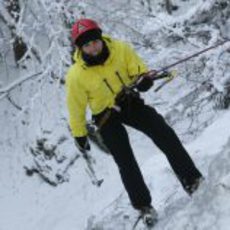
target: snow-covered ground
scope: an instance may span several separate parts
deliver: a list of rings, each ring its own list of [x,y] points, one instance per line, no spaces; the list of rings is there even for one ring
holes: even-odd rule
[[[25,176],[23,169],[23,160],[19,155],[14,159],[10,154],[1,160],[1,182],[0,211],[1,215],[0,230],[11,230],[40,229],[44,230],[83,229],[94,229],[92,225],[98,229],[129,229],[135,221],[137,214],[132,208],[121,184],[119,176],[110,156],[104,155],[95,149],[94,155],[98,154],[97,161],[97,174],[105,179],[101,187],[97,188],[91,184],[84,170],[84,161],[77,162],[70,172],[70,181],[56,187],[52,187],[38,178],[31,179]],[[135,143],[135,153],[141,166],[142,171],[151,191],[154,205],[159,213],[160,220],[155,229],[201,229],[216,229],[227,230],[229,226],[230,205],[229,201],[230,191],[230,130],[228,126],[230,115],[230,111],[226,111],[195,140],[186,146],[194,160],[205,176],[206,180],[192,198],[188,197],[173,174],[164,156],[152,144],[136,134],[132,138],[140,140]],[[137,228],[142,229],[141,222]]]
[[[12,68],[10,78],[6,79],[7,70],[1,62],[0,68],[2,74],[0,81],[0,124],[1,128],[0,139],[0,230],[130,230],[137,217],[137,213],[131,206],[120,179],[117,168],[111,157],[99,151],[96,147],[92,145],[92,154],[96,161],[95,169],[98,177],[105,179],[100,188],[93,186],[85,170],[85,163],[83,159],[77,158],[73,165],[65,172],[66,167],[72,158],[76,157],[77,152],[67,128],[64,86],[47,78],[45,73],[33,78],[12,90],[8,97],[3,93],[23,79],[14,79],[17,74],[24,77],[33,75],[35,71],[31,71],[32,75],[25,70],[18,71]],[[133,149],[146,181],[151,191],[153,203],[159,214],[159,221],[154,229],[165,230],[229,230],[230,220],[230,132],[229,126],[230,114],[229,108],[215,109],[216,101],[212,96],[213,90],[219,90],[220,94],[213,95],[226,96],[224,87],[230,76],[230,61],[229,42],[225,45],[183,64],[176,68],[178,77],[159,92],[154,94],[154,89],[143,95],[148,103],[152,105],[166,117],[168,121],[176,130],[196,164],[205,176],[205,180],[198,191],[191,198],[184,192],[161,151],[143,135],[132,129],[128,128]],[[219,0],[206,1],[202,0],[172,1],[180,7],[171,16],[164,12],[157,1],[153,5],[153,12],[147,17],[139,14],[139,1],[134,1],[136,10],[128,9],[131,17],[127,17],[127,22],[136,23],[134,27],[142,34],[146,34],[145,39],[151,39],[151,45],[143,45],[141,40],[134,40],[138,50],[151,68],[159,68],[217,42],[230,35],[230,21],[229,17],[230,7],[229,1]],[[31,176],[26,175],[25,167],[37,169],[38,165],[44,167],[42,173],[58,185],[54,187],[48,183],[36,172]],[[39,140],[44,140],[45,149],[51,149],[56,146],[53,150],[55,157],[48,158],[40,153],[36,148]],[[51,57],[53,45],[48,51],[44,58],[48,67],[48,73],[59,56]],[[105,27],[114,34],[132,40],[127,34],[129,30],[119,30],[121,24],[114,28]],[[107,19],[114,23],[113,17],[117,14],[122,18],[125,13],[121,8],[119,12],[114,11]],[[55,175],[61,172],[64,176],[64,182],[60,184]],[[87,8],[89,16],[93,16],[94,8]],[[136,229],[144,229],[141,221]],[[95,16],[102,21],[102,16],[95,12]],[[14,105],[14,101],[23,107],[19,108]],[[119,1],[114,1],[114,7],[119,5]],[[141,23],[144,16],[145,24]],[[88,6],[82,3],[81,7]],[[49,10],[53,10],[51,4]],[[9,101],[9,97],[14,100]]]

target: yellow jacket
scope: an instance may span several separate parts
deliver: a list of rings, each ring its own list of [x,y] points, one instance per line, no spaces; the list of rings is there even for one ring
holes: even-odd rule
[[[104,36],[103,38],[107,45],[110,52],[110,55],[103,65],[89,66],[85,65],[85,64],[81,57],[81,51],[77,49],[74,55],[75,63],[70,68],[67,74],[66,79],[67,103],[69,114],[69,122],[72,134],[75,137],[79,137],[87,135],[86,124],[86,109],[89,104],[91,112],[95,115],[101,112],[106,108],[110,108],[114,106],[116,96],[122,88],[122,83],[119,77],[121,78],[125,85],[128,85],[135,81],[138,75],[147,71],[147,67],[133,49],[127,44],[121,41]]]

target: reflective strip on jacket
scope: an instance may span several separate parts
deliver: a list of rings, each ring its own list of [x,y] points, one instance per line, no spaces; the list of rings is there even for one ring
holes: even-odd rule
[[[107,45],[110,52],[110,55],[103,65],[89,66],[85,65],[85,64],[81,57],[81,51],[77,49],[74,55],[75,64],[71,66],[67,74],[66,81],[67,99],[67,103],[69,114],[69,122],[72,134],[74,137],[78,137],[87,135],[86,122],[86,109],[88,105],[91,110],[92,114],[96,115],[104,110],[104,109],[113,107],[115,102],[115,98],[122,88],[122,81],[125,85],[129,85],[134,81],[138,75],[147,71],[147,67],[142,60],[136,53],[127,43],[104,36],[103,38]]]

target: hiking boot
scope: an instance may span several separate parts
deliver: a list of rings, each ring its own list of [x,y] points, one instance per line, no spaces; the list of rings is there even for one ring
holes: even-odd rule
[[[158,219],[158,215],[155,209],[150,205],[151,206],[145,206],[139,209],[140,213],[142,219],[144,224],[147,226],[151,227],[154,226]]]
[[[198,177],[200,178],[196,178],[192,183],[188,184],[184,181],[184,188],[187,193],[191,196],[198,188],[200,185],[204,180],[204,178],[202,177]]]

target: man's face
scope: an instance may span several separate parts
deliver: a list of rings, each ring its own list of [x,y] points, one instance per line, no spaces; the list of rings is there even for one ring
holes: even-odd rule
[[[82,46],[82,51],[87,54],[92,56],[96,56],[102,51],[103,45],[102,41],[99,39],[95,40],[94,40],[87,43]]]

